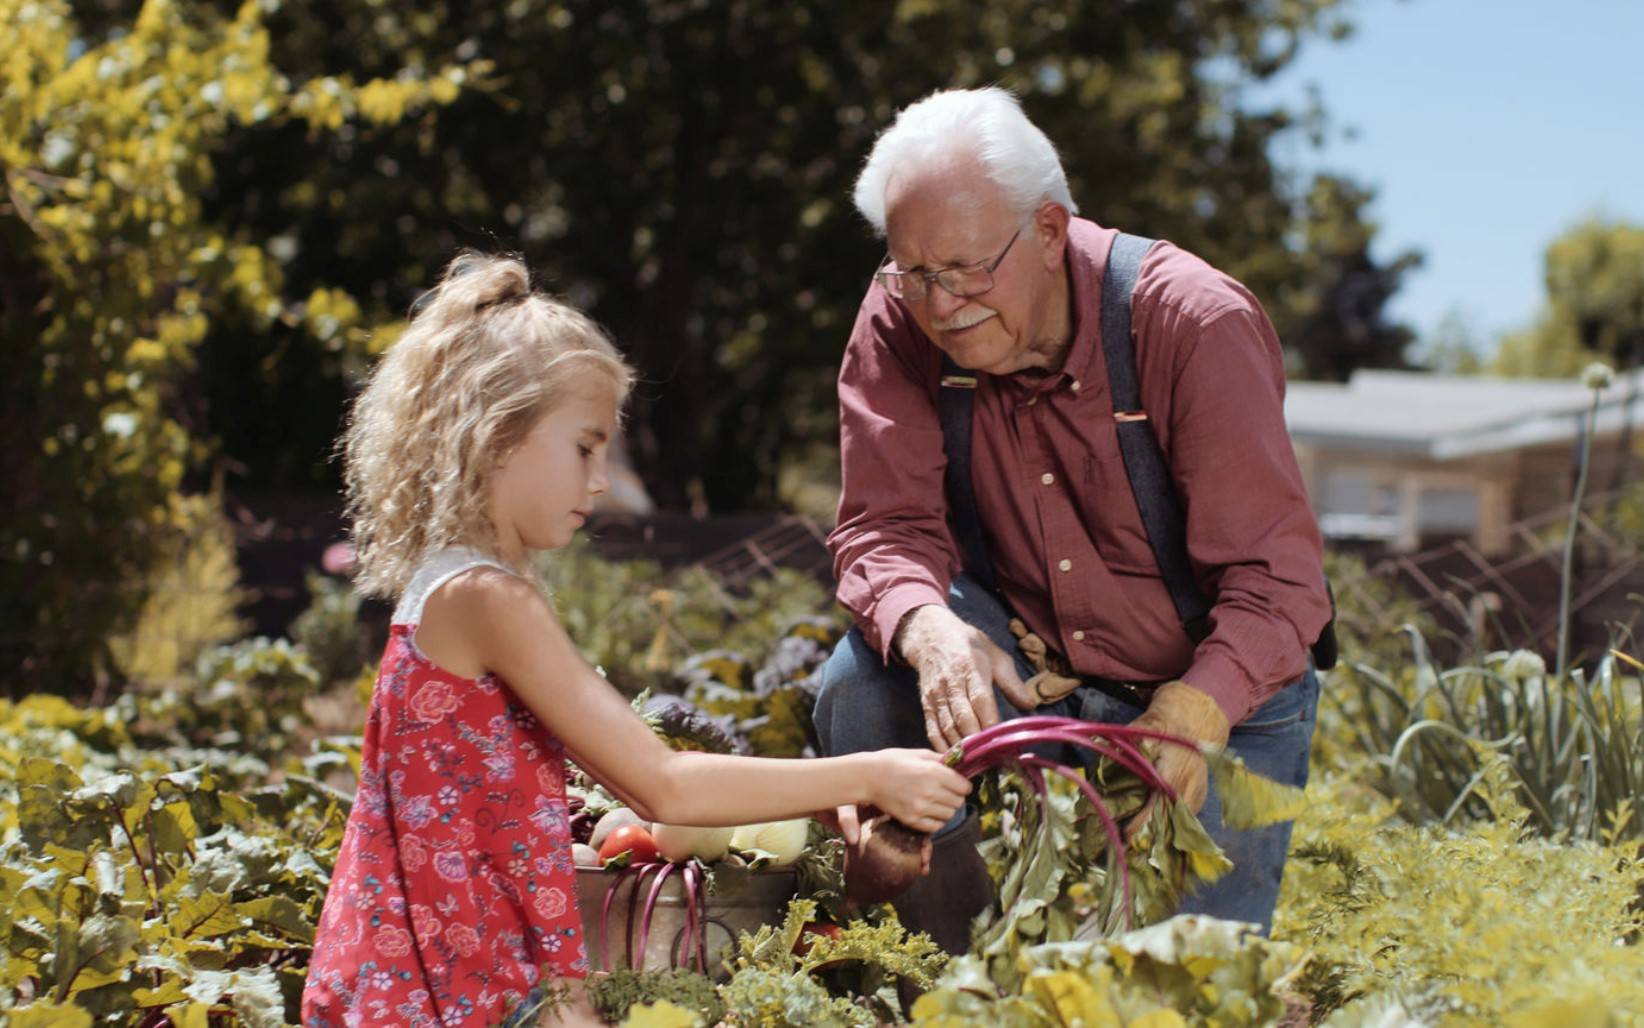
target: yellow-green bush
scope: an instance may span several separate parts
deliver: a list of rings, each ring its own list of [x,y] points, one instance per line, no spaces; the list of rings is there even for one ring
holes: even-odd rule
[[[1637,940],[1644,921],[1639,905],[1644,876],[1639,842],[1557,844],[1530,834],[1500,765],[1483,790],[1498,817],[1461,828],[1412,827],[1393,818],[1393,804],[1345,771],[1329,774],[1309,788],[1314,805],[1298,822],[1273,936],[1312,949],[1313,963],[1308,979],[1319,1013],[1348,1002],[1340,1023],[1352,1024],[1373,1000],[1396,999],[1422,1020],[1439,1025],[1508,1024],[1644,1024],[1644,949]],[[1587,1020],[1565,1020],[1584,1009]]]

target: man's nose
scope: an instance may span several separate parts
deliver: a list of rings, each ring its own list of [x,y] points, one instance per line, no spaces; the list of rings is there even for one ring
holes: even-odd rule
[[[953,315],[968,302],[965,298],[956,296],[937,283],[933,282],[929,284],[927,295],[927,308],[934,319],[938,321],[944,321]]]

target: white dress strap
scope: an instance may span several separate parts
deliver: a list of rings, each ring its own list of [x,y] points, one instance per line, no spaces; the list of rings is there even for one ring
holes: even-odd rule
[[[494,567],[511,574],[515,573],[499,560],[478,550],[465,547],[453,547],[434,552],[423,559],[400,598],[392,617],[393,624],[414,626],[420,624],[425,603],[434,592],[453,577],[471,568],[483,566]]]

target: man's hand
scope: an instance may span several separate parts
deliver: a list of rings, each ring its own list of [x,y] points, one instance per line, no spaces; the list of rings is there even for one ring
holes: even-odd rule
[[[1040,704],[1019,679],[1012,656],[993,643],[982,631],[964,622],[945,606],[932,604],[918,607],[905,616],[895,638],[895,648],[918,673],[920,696],[929,741],[934,749],[944,750],[977,731],[1000,721],[992,690],[995,684],[1013,704],[1028,711]]]
[[[1182,681],[1172,681],[1158,687],[1146,711],[1133,721],[1133,725],[1219,746],[1226,744],[1231,726],[1219,705],[1206,693]],[[1202,809],[1208,794],[1208,768],[1204,757],[1195,750],[1167,742],[1154,742],[1146,744],[1157,756],[1154,762],[1162,778],[1176,790],[1180,802],[1187,804],[1195,813]],[[1151,819],[1160,797],[1156,793],[1131,820],[1126,830],[1126,843],[1132,843]]]

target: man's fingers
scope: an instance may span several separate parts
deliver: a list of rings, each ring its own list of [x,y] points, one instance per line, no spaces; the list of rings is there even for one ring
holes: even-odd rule
[[[993,682],[1015,706],[1024,711],[1032,711],[1040,705],[1041,701],[1025,684],[1017,673],[1013,658],[1001,651],[996,650],[993,665]]]
[[[1000,722],[1000,717],[997,704],[994,699],[992,682],[983,680],[980,675],[971,679],[968,699],[974,714],[978,729],[990,727]]]
[[[950,705],[954,715],[954,726],[960,739],[973,734],[992,721],[982,721],[979,717],[980,712],[977,708],[976,700],[979,693],[985,696],[991,690],[979,685],[979,676],[967,676],[966,691],[962,693],[949,693]],[[993,721],[997,721],[997,712],[993,711]]]

